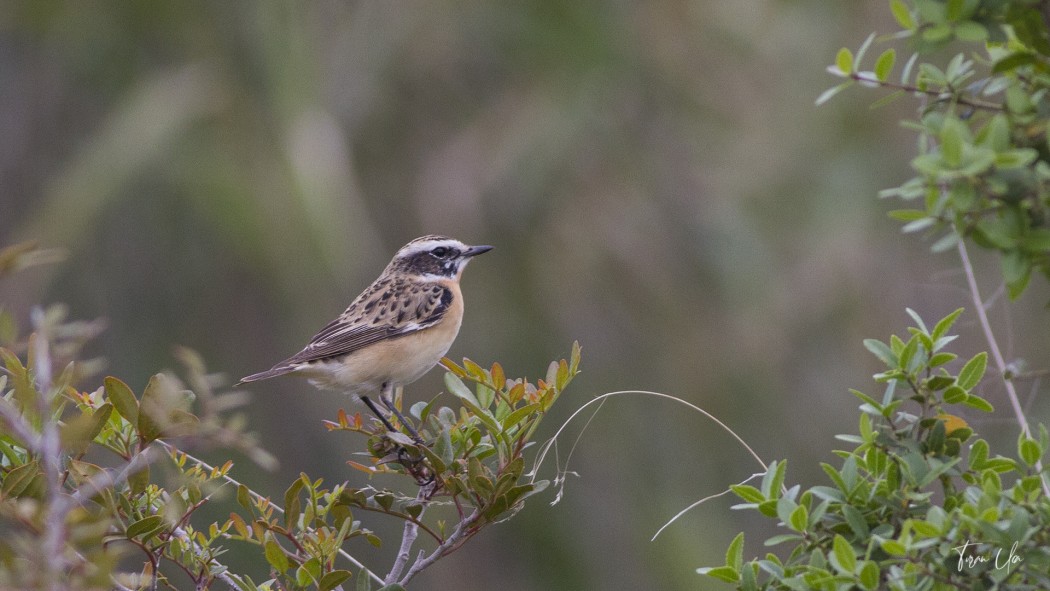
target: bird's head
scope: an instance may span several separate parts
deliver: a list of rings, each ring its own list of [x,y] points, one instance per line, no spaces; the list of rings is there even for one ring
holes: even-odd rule
[[[470,246],[449,237],[433,235],[428,235],[412,240],[400,249],[389,264],[387,269],[431,280],[445,278],[458,280],[470,260],[475,256],[490,250],[494,247],[486,245]]]

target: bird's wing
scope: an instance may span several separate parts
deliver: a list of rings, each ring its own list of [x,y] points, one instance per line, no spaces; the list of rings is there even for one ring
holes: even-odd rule
[[[437,283],[421,284],[396,281],[387,283],[377,283],[360,295],[341,316],[324,327],[303,350],[278,366],[291,366],[346,355],[374,343],[411,334],[430,327],[439,322],[450,307],[454,296],[451,289]]]

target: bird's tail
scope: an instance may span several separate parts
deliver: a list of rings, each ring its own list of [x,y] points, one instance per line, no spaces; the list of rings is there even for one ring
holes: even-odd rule
[[[235,387],[248,383],[267,379],[287,374],[295,370],[296,366],[286,365],[278,365],[268,370],[258,373],[249,375],[244,377],[233,386]]]

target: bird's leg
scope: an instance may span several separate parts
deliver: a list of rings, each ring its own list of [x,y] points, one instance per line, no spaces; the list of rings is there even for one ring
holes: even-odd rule
[[[405,418],[394,403],[393,394],[394,388],[392,384],[388,382],[384,383],[380,394],[380,398],[384,405],[397,417],[401,424],[410,435],[415,442],[419,445],[426,445],[418,433]]]
[[[403,466],[408,474],[412,475],[420,486],[430,486],[435,480],[434,472],[423,464],[421,457],[415,458],[409,456],[405,447],[399,445],[397,454],[399,463]],[[418,433],[395,406],[393,393],[394,389],[390,383],[384,383],[379,397],[383,403],[399,420],[404,429],[409,433],[416,444],[421,447],[426,445]]]
[[[388,431],[396,431],[396,430],[386,417],[367,396],[361,396],[361,400],[366,404],[372,412],[384,425]]]

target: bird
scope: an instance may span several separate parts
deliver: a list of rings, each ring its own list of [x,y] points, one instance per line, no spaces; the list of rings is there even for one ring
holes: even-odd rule
[[[489,245],[470,246],[448,236],[426,235],[409,242],[400,248],[378,278],[354,299],[343,313],[323,327],[302,350],[265,371],[243,377],[236,386],[289,374],[305,377],[317,388],[341,391],[362,400],[390,432],[397,431],[369,397],[377,393],[384,407],[395,415],[418,443],[422,441],[394,404],[394,391],[419,379],[443,358],[457,336],[463,319],[464,305],[460,282],[464,269],[474,257],[494,249]]]

